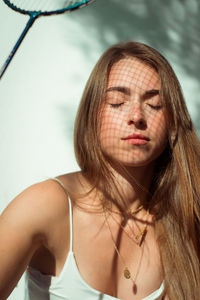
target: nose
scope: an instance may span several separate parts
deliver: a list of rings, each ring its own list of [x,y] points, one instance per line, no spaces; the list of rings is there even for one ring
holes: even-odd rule
[[[128,116],[128,125],[134,124],[136,126],[145,126],[146,124],[146,122],[143,110],[141,104],[142,103],[134,103],[130,109]]]

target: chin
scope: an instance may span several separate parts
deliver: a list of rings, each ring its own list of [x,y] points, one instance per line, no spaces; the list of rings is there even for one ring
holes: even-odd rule
[[[137,161],[132,162],[122,162],[120,163],[126,167],[138,168],[141,167],[146,167],[153,163],[155,161],[147,161],[149,162],[143,161]]]
[[[135,151],[131,153],[131,151],[111,152],[113,153],[104,152],[104,154],[109,161],[114,163],[115,165],[119,164],[125,167],[131,167],[135,168],[144,167],[150,166],[163,152],[165,148],[166,147],[160,147],[156,149],[147,149],[150,151]]]
[[[117,164],[126,167],[131,167],[136,168],[141,167],[145,167],[149,165],[155,161],[155,159],[153,158],[143,158],[139,159],[127,158],[125,159],[120,157],[116,157],[112,158],[110,156],[110,161],[112,161],[116,166]]]

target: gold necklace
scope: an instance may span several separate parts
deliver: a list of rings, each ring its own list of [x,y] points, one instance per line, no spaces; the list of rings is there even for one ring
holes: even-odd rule
[[[135,239],[136,244],[137,244],[140,248],[147,232],[147,225],[148,225],[147,221],[149,214],[149,210],[148,210],[145,215],[145,223],[136,235],[134,233],[130,225],[128,224],[130,223],[127,223],[130,230],[131,230],[132,234]],[[126,233],[127,233],[125,229],[123,228]]]
[[[138,213],[139,212],[143,209],[143,205],[140,205],[137,209],[133,210],[129,209],[126,215],[127,216],[131,216]],[[120,211],[110,210],[112,212],[116,214],[121,215],[121,212]]]
[[[130,271],[126,264],[124,259],[121,255],[118,249],[113,236],[109,223],[107,217],[105,210],[104,208],[104,216],[106,224],[110,232],[112,241],[114,246],[115,250],[116,251],[118,256],[122,262],[124,266],[124,269],[123,274],[126,279],[130,279],[133,283],[133,284],[135,288],[135,280],[132,276]],[[139,268],[141,258],[140,258],[138,266]],[[138,273],[138,269],[135,276],[135,279]],[[142,252],[141,250],[141,254],[142,256]]]
[[[125,229],[123,225],[122,227],[122,224],[116,220],[114,216],[110,214],[113,219],[123,230],[129,238],[130,239],[136,243],[140,248],[141,246],[147,231],[147,223],[145,223],[145,224],[135,236],[135,234],[132,229],[130,225],[129,224],[128,222],[127,224],[132,234],[132,236],[130,236],[128,232]],[[149,215],[149,209],[146,213],[145,217],[145,222],[146,222]],[[141,206],[136,212],[135,210],[134,214],[140,211],[143,207],[141,209]]]

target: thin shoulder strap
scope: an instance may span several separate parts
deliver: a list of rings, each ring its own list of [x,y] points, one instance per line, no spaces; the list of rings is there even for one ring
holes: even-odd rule
[[[70,252],[74,251],[73,250],[73,228],[72,213],[72,207],[71,200],[69,196],[68,192],[65,187],[64,185],[58,178],[54,177],[55,178],[49,178],[57,182],[62,186],[64,190],[67,195],[69,206],[69,213],[70,229]]]

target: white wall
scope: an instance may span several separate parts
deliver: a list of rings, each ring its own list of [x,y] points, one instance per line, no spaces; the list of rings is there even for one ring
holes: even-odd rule
[[[191,0],[189,6],[178,0],[160,1],[159,6],[155,9],[156,1],[142,1],[97,0],[94,4],[75,13],[37,19],[33,26],[25,39],[0,83],[0,101],[1,105],[0,114],[0,164],[1,168],[0,179],[1,183],[0,196],[0,211],[2,211],[12,198],[29,185],[40,180],[63,173],[70,172],[78,169],[73,152],[73,124],[76,110],[85,83],[92,68],[102,51],[112,44],[121,40],[136,40],[145,42],[155,47],[165,55],[174,67],[181,82],[191,114],[197,128],[200,128],[196,121],[200,111],[199,100],[200,89],[199,76],[199,37],[195,25],[200,16],[196,0]],[[0,5],[0,66],[4,62],[27,21],[26,17],[11,11],[1,0]],[[12,300],[23,299],[23,279],[8,299]]]

